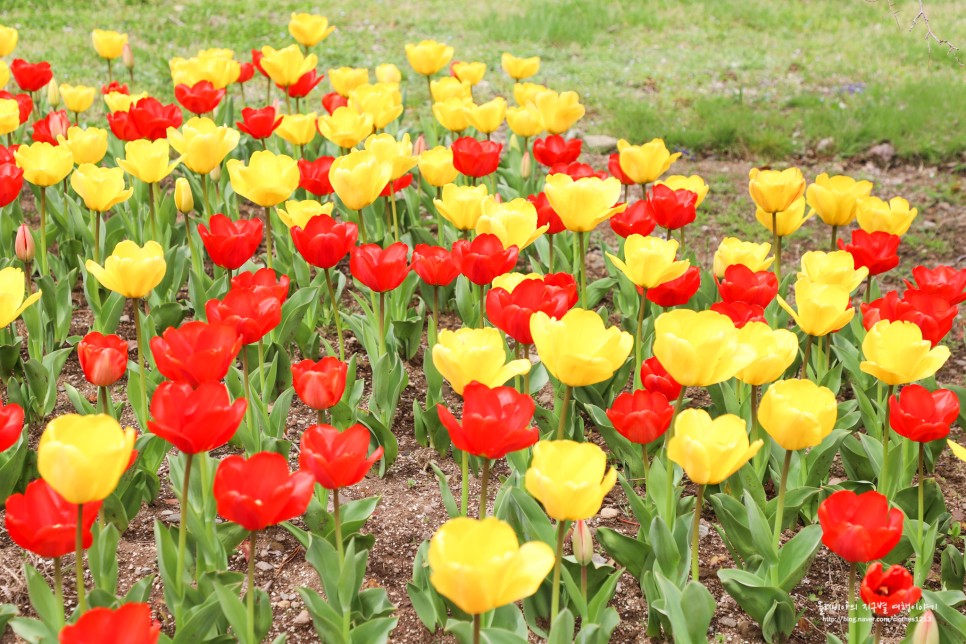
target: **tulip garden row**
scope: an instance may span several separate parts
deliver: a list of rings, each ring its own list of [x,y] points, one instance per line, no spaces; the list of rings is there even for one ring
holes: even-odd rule
[[[245,63],[220,48],[169,61],[176,104],[134,92],[134,62],[124,33],[94,31],[93,48],[106,63],[107,83],[101,89],[53,81],[49,64],[12,59],[18,32],[0,25],[0,86],[12,78],[21,92],[0,92],[0,249],[0,359],[6,398],[0,412],[0,494],[8,537],[25,551],[54,561],[50,578],[24,563],[30,606],[0,606],[0,626],[31,642],[259,642],[272,630],[272,603],[253,582],[256,549],[265,530],[279,524],[299,542],[321,585],[298,590],[321,642],[388,641],[398,620],[385,589],[364,583],[374,538],[364,527],[380,501],[351,489],[367,476],[386,476],[398,455],[400,400],[421,347],[426,385],[413,406],[415,439],[458,465],[459,477],[434,467],[448,519],[419,547],[407,593],[425,628],[468,642],[609,642],[622,616],[611,604],[620,579],[634,579],[647,599],[646,635],[684,642],[706,642],[717,603],[700,578],[700,517],[709,511],[731,561],[716,577],[769,643],[791,638],[801,615],[793,595],[822,547],[848,563],[848,590],[827,640],[861,642],[904,633],[918,642],[966,642],[963,540],[932,474],[946,449],[966,460],[966,449],[945,439],[960,418],[959,389],[939,387],[934,376],[951,355],[945,344],[966,293],[966,271],[944,266],[917,266],[901,291],[881,291],[876,277],[894,270],[918,211],[901,198],[879,199],[870,182],[822,174],[809,184],[798,168],[751,170],[749,205],[769,242],[724,238],[706,269],[687,246],[689,227],[710,190],[702,177],[671,174],[678,158],[659,140],[620,144],[604,170],[581,162],[582,140],[567,133],[585,114],[577,94],[530,83],[541,61],[501,56],[515,102],[480,96],[485,62],[453,62],[454,48],[428,40],[407,46],[408,80],[396,65],[326,71],[333,92],[317,98],[319,54],[333,29],[324,17],[294,13],[288,29],[297,44],[256,49]],[[154,574],[119,593],[117,547],[130,521],[158,498],[164,484],[178,497],[180,522],[153,524],[164,603],[149,604]],[[591,525],[607,495],[618,494],[635,518],[636,534]],[[800,257],[783,256],[783,240],[815,215],[830,233]],[[428,86],[433,119],[404,118],[403,92],[423,92]],[[77,284],[93,321],[84,337],[71,334]],[[77,359],[97,402],[61,380],[62,370]],[[287,419],[298,408],[312,409],[318,420],[292,441]],[[606,275],[591,276],[586,255],[595,246],[604,251]],[[53,414],[61,388],[77,413]],[[248,572],[231,570],[229,558],[242,547]],[[134,319],[134,333],[116,334],[125,311]],[[113,77],[117,59],[129,70],[129,85]],[[244,87],[268,90],[246,108]],[[65,577],[72,577],[76,601],[65,601]],[[549,409],[534,402],[540,392],[554,394]],[[93,103],[103,97],[106,123]]]

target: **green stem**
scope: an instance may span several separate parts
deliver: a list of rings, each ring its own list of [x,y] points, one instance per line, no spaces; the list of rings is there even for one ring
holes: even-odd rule
[[[379,343],[379,352],[380,356],[386,354],[386,342],[385,319],[385,292],[379,292],[378,321]]]
[[[572,387],[566,384],[559,414],[558,427],[557,429],[556,440],[561,440],[564,438],[567,421],[568,412],[572,395]]]
[[[100,213],[91,208],[91,214],[93,226],[94,247],[93,249],[94,261],[100,264]]]
[[[363,244],[368,243],[366,231],[364,218],[363,214],[362,209],[356,211],[358,217],[359,223],[358,225],[360,238]]]
[[[848,577],[848,594],[847,598],[848,622],[848,640],[849,644],[857,641],[857,637],[852,637],[857,626],[854,613],[856,574],[856,562],[850,562]]]
[[[699,557],[700,519],[703,502],[704,492],[704,485],[698,485],[697,488],[692,525],[691,546],[691,577],[693,581],[699,581]]]
[[[586,233],[581,232],[577,232],[579,251],[581,264],[580,271],[580,303],[585,309],[587,306],[586,279],[587,270],[586,263]]]
[[[190,453],[186,453],[181,494],[179,532],[177,563],[177,569],[178,589],[182,596],[185,584],[184,564],[185,558],[187,527],[187,513],[189,498],[189,490],[191,469],[194,454]]]
[[[486,517],[487,509],[488,489],[488,485],[490,474],[490,459],[485,457],[484,457],[481,480],[481,493],[478,517],[482,520]]]
[[[267,396],[266,388],[267,387],[264,350],[264,338],[262,337],[257,341],[258,352],[259,370],[261,389],[262,397]]]
[[[918,458],[918,537],[921,549],[923,541],[924,519],[924,476],[925,472],[924,465],[924,460],[925,444],[919,441]]]
[[[148,198],[152,239],[159,242],[160,240],[158,233],[157,216],[156,209],[154,183],[148,183]]]
[[[391,205],[392,221],[395,243],[399,241],[399,229],[397,209],[396,201],[393,194],[390,194],[389,199]],[[390,193],[392,193],[392,186],[390,181]]]
[[[675,403],[669,428],[665,435],[666,436],[665,445],[666,472],[667,480],[667,516],[672,527],[676,518],[674,498],[674,486],[673,481],[674,469],[674,465],[667,453],[667,447],[674,435],[674,423],[683,405],[683,401],[687,387],[682,386],[678,397]]]
[[[77,521],[75,535],[75,559],[76,591],[77,595],[79,616],[85,614],[87,607],[85,592],[84,568],[83,555],[83,504],[77,504]]]
[[[133,298],[137,349],[137,354],[140,385],[140,400],[142,413],[146,419],[148,414],[147,391],[147,378],[144,363],[144,345],[143,326],[141,320],[141,299]],[[144,426],[146,426],[145,420]]]
[[[888,498],[889,494],[887,484],[889,474],[890,450],[890,408],[889,401],[893,394],[895,389],[895,385],[888,385],[886,400],[884,406],[884,419],[882,429],[882,437],[883,455],[882,466],[877,487],[880,488],[880,493],[885,494]]]
[[[783,518],[787,481],[793,450],[786,450],[782,467],[780,483],[777,501],[774,530],[773,531],[773,540],[774,552],[778,551],[782,529]],[[772,567],[772,577],[773,581],[777,586],[778,580],[778,567],[777,564]]]
[[[46,229],[46,186],[40,186],[40,247],[39,251],[40,259],[40,275],[45,277],[48,273],[47,248]]]
[[[781,256],[782,248],[782,237],[778,234],[777,227],[777,213],[772,213],[773,244],[775,252],[774,266],[774,270],[779,287],[780,289],[782,278],[782,260]]]
[[[271,208],[267,206],[265,208],[266,232],[266,266],[271,269],[273,266],[273,262],[274,242],[272,230],[272,225]]]
[[[327,289],[332,303],[333,313],[337,334],[340,360],[345,360],[345,352],[343,335],[338,301],[330,273],[330,269],[325,268],[324,273]]]
[[[806,342],[803,355],[803,359],[799,378],[804,379],[807,377],[807,369],[810,358],[811,348],[815,337],[811,335],[806,335]]]
[[[206,209],[204,213],[206,220],[211,218],[212,211],[209,200],[208,181],[208,175],[203,173],[200,176],[204,209]]]
[[[557,527],[555,558],[553,573],[551,607],[550,624],[553,624],[557,616],[559,610],[560,596],[560,582],[564,540],[566,532],[566,522],[562,520],[558,520]]]
[[[434,326],[438,332],[439,324],[439,286],[433,286],[433,310],[432,308]]]
[[[642,294],[637,319],[635,342],[635,365],[632,380],[635,389],[642,387],[642,382],[640,373],[642,364],[643,323],[646,315],[647,308],[646,287]]]
[[[866,286],[864,296],[864,300],[867,304],[871,302],[872,297],[871,299],[873,281],[873,277],[870,273],[866,280]]]
[[[192,224],[188,213],[184,213],[186,238],[190,259],[196,275],[199,276],[203,273],[203,259],[196,249],[191,228]]]
[[[648,489],[649,483],[650,459],[648,453],[646,444],[641,444],[642,454],[642,463],[644,475],[644,487],[645,491]]]
[[[98,412],[104,414],[111,414],[109,400],[108,388],[105,386],[98,386]]]
[[[252,403],[252,392],[250,384],[250,377],[247,346],[242,346],[241,353],[244,392],[247,398],[247,402],[245,414],[246,418],[246,423],[254,444],[256,446],[255,451],[259,451],[261,443],[259,430],[256,426],[254,415],[254,407]]]
[[[466,517],[468,514],[468,477],[469,471],[468,452],[464,451],[462,453],[461,466],[461,516]]]
[[[443,230],[444,226],[443,222],[443,218],[441,214],[437,208],[436,211],[437,233],[437,241],[439,245],[443,246]],[[436,191],[436,199],[441,201],[442,197],[442,188],[437,186]]]
[[[555,257],[554,255],[555,245],[554,243],[555,235],[548,235],[549,249],[549,272],[552,273],[554,272],[554,261]]]
[[[248,636],[249,642],[256,642],[255,635],[255,612],[254,608],[255,590],[254,578],[255,570],[255,563],[257,552],[257,531],[250,532],[250,548],[248,562],[247,580],[248,584],[246,598],[247,606],[248,628]]]
[[[485,294],[486,292],[484,284],[479,284],[479,328],[485,328]]]
[[[831,237],[829,249],[829,252],[834,252],[837,247],[837,243],[838,225],[831,225]]]
[[[588,599],[588,571],[587,573],[588,565],[581,565],[580,570],[580,581],[581,593],[585,603],[587,603]]]
[[[481,614],[477,614],[473,616],[473,638],[472,640],[473,644],[480,644],[481,628]]]
[[[63,583],[62,557],[54,557],[54,579],[55,595],[57,604],[60,608],[60,620],[62,624],[64,620]]]
[[[530,395],[530,374],[529,370],[523,374],[523,393],[526,395]],[[523,349],[524,351],[524,357],[529,363],[530,359],[530,345],[524,345]]]
[[[337,549],[340,561],[340,565],[344,563],[345,556],[344,551],[344,547],[342,533],[342,526],[340,508],[339,488],[333,489],[333,514],[335,537]]]

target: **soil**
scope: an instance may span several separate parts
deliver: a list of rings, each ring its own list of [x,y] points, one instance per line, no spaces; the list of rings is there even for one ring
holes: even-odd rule
[[[455,642],[451,636],[426,631],[417,616],[405,591],[416,550],[447,519],[430,462],[434,462],[449,476],[455,493],[460,474],[455,462],[419,445],[414,438],[412,403],[426,398],[421,351],[406,366],[411,383],[403,393],[394,429],[400,447],[399,458],[383,479],[372,475],[344,493],[348,499],[376,495],[382,499],[365,529],[375,536],[365,584],[385,588],[400,620],[390,639],[398,643]],[[878,195],[900,193],[921,210],[914,228],[935,241],[927,246],[902,245],[904,264],[885,283],[898,285],[898,276],[908,276],[908,267],[920,263],[963,266],[966,256],[960,242],[966,229],[966,178],[960,168],[899,166],[887,168],[864,161],[815,163],[805,159],[801,166],[809,179],[819,172],[845,172],[875,181]],[[318,641],[297,590],[300,585],[320,589],[319,581],[294,539],[283,528],[274,528],[260,538],[256,582],[271,595],[275,618],[271,639],[285,631],[291,643]],[[721,236],[737,232],[719,221],[723,213],[742,212],[753,222],[747,192],[748,162],[707,159],[679,162],[674,171],[701,175],[715,181],[704,208],[708,215],[692,235],[701,264],[707,266]],[[822,547],[808,574],[792,595],[802,616],[791,642],[824,642],[827,630],[843,635],[841,624],[828,626],[822,620],[819,603],[845,599],[846,566],[842,560]],[[119,546],[120,594],[144,576],[157,573],[153,529],[155,518],[166,523],[178,522],[178,507],[163,465],[161,495],[132,521]],[[735,565],[713,528],[701,539],[701,578],[718,603],[710,634],[714,641],[761,642],[758,628],[724,591],[714,573]],[[23,553],[0,526],[0,603],[14,603],[25,615],[30,613],[21,564],[27,560],[50,579],[52,562]],[[638,582],[625,572],[611,605],[619,611],[622,620],[613,637],[614,642],[649,642],[642,629],[647,607]],[[936,476],[955,521],[962,521],[966,510],[966,465],[946,454],[938,461]],[[590,527],[606,526],[633,536],[638,530],[619,485],[604,502],[606,518],[594,518]],[[797,257],[807,248],[826,247],[827,229],[811,221],[806,231],[791,238],[786,257]],[[314,422],[316,413],[295,400],[289,418],[287,436],[296,443],[302,430]],[[939,377],[943,383],[964,385],[966,356],[957,350]],[[61,377],[93,401],[96,392],[84,379],[75,358],[69,359]],[[75,294],[74,334],[86,334],[91,318],[81,292]],[[364,352],[350,335],[348,349],[359,356],[359,378],[370,378]],[[157,617],[167,615],[158,580],[151,599]],[[955,348],[963,345],[963,324],[959,320],[946,343]],[[241,548],[230,558],[232,570],[245,571],[246,555]],[[55,416],[73,410],[61,385]],[[133,339],[133,323],[125,316],[117,333]],[[443,326],[457,328],[459,319],[451,314],[443,317]],[[71,580],[64,587],[67,602],[75,601]],[[715,523],[713,512],[706,505],[702,522]],[[692,391],[695,405],[707,404],[708,398]],[[471,500],[478,497],[478,480],[471,481]],[[956,428],[951,438],[962,442],[965,434]],[[598,242],[615,243],[608,230]],[[8,630],[0,643],[17,641]],[[135,424],[129,409],[123,422]],[[65,571],[73,565],[70,555],[64,561]],[[902,633],[886,631],[888,638],[899,638]],[[935,574],[926,585],[937,587]],[[506,475],[506,469],[495,468],[496,475]],[[547,396],[537,397],[546,405]],[[31,437],[36,442],[39,429]]]

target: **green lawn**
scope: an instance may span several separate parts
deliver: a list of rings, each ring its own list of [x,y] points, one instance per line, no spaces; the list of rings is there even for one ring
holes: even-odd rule
[[[171,99],[166,59],[210,46],[226,46],[244,54],[253,46],[288,44],[287,25],[289,10],[326,10],[328,17],[339,29],[320,48],[321,68],[394,62],[406,71],[403,44],[428,36],[455,44],[458,58],[487,61],[492,92],[508,93],[508,81],[498,69],[500,52],[542,56],[543,66],[537,80],[558,89],[577,89],[589,109],[581,129],[639,140],[661,135],[673,146],[693,151],[740,155],[763,161],[806,152],[822,140],[826,154],[854,155],[881,141],[891,141],[900,156],[931,161],[961,159],[966,146],[966,69],[934,45],[930,54],[921,29],[907,31],[919,3],[915,0],[894,0],[901,28],[892,17],[886,0],[534,0],[461,2],[457,0],[357,0],[351,3],[310,3],[287,0],[249,0],[242,9],[216,0],[104,0],[94,3],[78,0],[12,0],[14,7],[4,7],[0,20],[21,30],[21,43],[16,55],[51,60],[59,81],[101,83],[105,74],[90,45],[89,34],[94,27],[122,29],[131,35],[137,61],[138,84]],[[939,34],[966,49],[966,17],[961,0],[925,0],[933,28]],[[425,102],[424,85],[410,77],[410,104]]]

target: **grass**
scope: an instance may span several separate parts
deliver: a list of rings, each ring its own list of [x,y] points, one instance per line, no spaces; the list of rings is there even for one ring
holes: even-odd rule
[[[966,143],[966,69],[938,48],[927,49],[922,29],[907,33],[918,2],[896,0],[898,26],[884,0],[693,0],[535,0],[462,2],[450,0],[362,0],[323,7],[338,30],[319,50],[322,68],[394,62],[406,71],[404,44],[427,36],[456,45],[458,59],[483,60],[490,65],[488,93],[509,94],[509,83],[499,70],[500,52],[542,56],[543,64],[537,80],[558,89],[576,89],[589,109],[580,131],[611,134],[638,141],[661,135],[673,147],[693,152],[752,157],[768,161],[812,151],[821,142],[824,155],[856,156],[878,142],[891,141],[900,157],[933,162],[961,159]],[[137,60],[137,84],[169,100],[172,94],[166,60],[208,46],[226,46],[244,55],[253,47],[289,43],[286,26],[290,10],[323,10],[322,5],[288,0],[251,0],[242,7],[213,0],[107,0],[89,5],[81,0],[15,0],[0,19],[21,29],[20,57],[51,60],[59,81],[103,83],[104,67],[94,58],[88,35],[95,26],[129,32]],[[966,13],[957,10],[958,0],[926,0],[930,20],[937,33],[966,49]],[[421,106],[426,96],[420,79],[410,78],[410,103]]]

